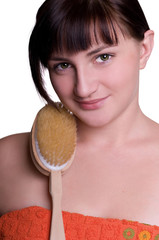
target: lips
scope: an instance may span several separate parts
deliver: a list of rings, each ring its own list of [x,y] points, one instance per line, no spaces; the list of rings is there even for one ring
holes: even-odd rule
[[[75,101],[79,104],[80,108],[84,109],[85,110],[93,110],[98,109],[103,106],[105,102],[109,96],[106,97],[97,99],[95,99],[88,101],[81,101],[77,100]]]

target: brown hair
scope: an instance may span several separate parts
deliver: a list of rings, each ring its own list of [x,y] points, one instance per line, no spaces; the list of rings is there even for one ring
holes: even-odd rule
[[[94,37],[98,43],[97,34],[97,29],[100,37],[104,42],[110,45],[118,43],[118,37],[116,31],[116,25],[120,29],[123,34],[128,35],[140,41],[144,38],[144,34],[149,28],[147,21],[138,1],[136,0],[62,0],[46,0],[39,9],[37,13],[35,25],[30,38],[29,47],[29,57],[32,76],[36,87],[39,93],[47,102],[52,103],[52,101],[45,90],[42,72],[43,67],[47,69],[47,63],[51,54],[55,51],[61,51],[66,48],[68,52],[75,52],[88,49],[91,45],[91,35],[90,28],[93,27]]]

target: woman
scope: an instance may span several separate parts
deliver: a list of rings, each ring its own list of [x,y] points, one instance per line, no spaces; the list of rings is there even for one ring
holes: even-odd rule
[[[37,20],[30,38],[29,49],[30,64],[34,82],[38,91],[47,102],[53,104],[43,85],[42,68],[48,69],[52,85],[63,104],[75,114],[77,121],[77,132],[78,138],[75,158],[73,164],[63,177],[63,190],[62,209],[65,215],[64,221],[66,234],[66,239],[116,239],[159,239],[159,228],[140,224],[145,223],[159,226],[159,206],[158,202],[159,196],[158,189],[159,177],[158,173],[159,161],[159,126],[143,114],[138,104],[139,72],[145,67],[152,50],[154,34],[150,29],[138,1],[118,0],[46,0],[37,13]],[[30,222],[34,206],[39,206],[43,214],[52,207],[48,191],[48,178],[40,174],[35,168],[30,157],[29,146],[29,139],[30,133],[25,133],[12,136],[2,139],[0,143],[0,178],[1,186],[0,190],[1,200],[0,205],[1,219],[5,218],[6,224],[8,220],[8,212],[18,210],[13,215],[22,213],[23,218],[25,212]],[[16,228],[9,233],[3,228],[3,235],[8,236],[18,234]],[[36,236],[46,235],[41,239],[48,239],[47,231],[40,229]],[[26,238],[35,236],[31,230],[27,230]],[[133,223],[123,219],[128,219],[141,223]],[[74,220],[68,223],[70,214]],[[49,230],[49,221],[45,227]]]

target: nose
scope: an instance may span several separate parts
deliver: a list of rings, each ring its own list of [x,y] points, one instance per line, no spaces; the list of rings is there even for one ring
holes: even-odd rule
[[[97,78],[96,74],[90,69],[87,69],[90,67],[86,66],[80,66],[77,70],[76,68],[75,80],[74,91],[74,95],[80,98],[87,98],[91,96],[91,95],[97,91],[98,86],[98,82],[96,78]]]

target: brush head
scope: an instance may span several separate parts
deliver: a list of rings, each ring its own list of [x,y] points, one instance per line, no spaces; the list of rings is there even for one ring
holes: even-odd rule
[[[50,105],[47,105],[39,111],[35,119],[32,130],[31,139],[31,151],[33,158],[33,160],[37,168],[44,174],[49,175],[50,171],[65,171],[69,167],[72,162],[74,156],[76,141],[76,123],[75,118],[61,103],[56,103],[57,108]]]

